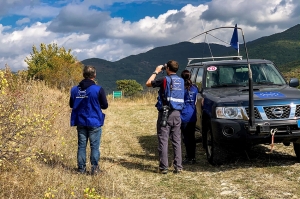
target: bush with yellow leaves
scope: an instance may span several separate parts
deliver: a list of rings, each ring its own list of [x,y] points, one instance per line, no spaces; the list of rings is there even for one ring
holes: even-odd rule
[[[46,88],[43,84],[43,82],[26,80],[21,75],[13,74],[8,67],[0,73],[1,82],[0,80],[0,169],[9,168],[13,165],[18,166],[21,160],[25,160],[29,161],[30,159],[35,157],[36,153],[40,150],[39,146],[39,142],[41,142],[41,138],[49,138],[51,135],[51,128],[56,115],[54,111],[50,111],[46,108],[51,104],[45,104],[43,97],[43,92],[42,90]],[[35,86],[35,90],[31,88]]]

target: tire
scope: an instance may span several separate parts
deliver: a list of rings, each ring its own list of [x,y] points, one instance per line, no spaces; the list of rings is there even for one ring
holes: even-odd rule
[[[295,153],[298,161],[300,161],[300,143],[293,143]]]
[[[206,135],[204,136],[206,140],[205,139],[206,150],[206,154],[208,162],[212,165],[221,165],[225,163],[228,157],[228,153],[225,149],[221,147],[214,141],[212,131],[210,126],[207,130]]]
[[[209,120],[204,120],[206,121],[206,125],[203,125],[202,123],[202,132],[201,130],[202,136],[202,146],[205,151],[207,147],[207,133],[208,129],[207,125],[209,122]]]

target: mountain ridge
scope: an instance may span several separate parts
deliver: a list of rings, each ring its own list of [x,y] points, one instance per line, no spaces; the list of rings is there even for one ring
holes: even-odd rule
[[[232,48],[217,44],[211,44],[208,48],[208,44],[204,43],[178,42],[180,43],[157,47],[145,52],[135,55],[131,55],[114,62],[112,62],[98,58],[91,58],[80,61],[86,65],[94,65],[97,71],[97,82],[109,93],[116,89],[116,81],[123,79],[133,79],[135,80],[144,86],[146,81],[157,65],[163,64],[170,59],[178,61],[180,68],[179,73],[185,68],[189,57],[210,57],[210,51],[212,51],[214,56],[229,56],[236,55],[236,50]],[[300,61],[300,37],[296,35],[300,33],[300,24],[298,24],[282,32],[260,38],[246,43],[250,60],[251,59],[258,58],[271,60],[278,66],[280,70],[283,70],[285,65],[291,62]],[[240,47],[240,54],[246,59],[243,43]]]

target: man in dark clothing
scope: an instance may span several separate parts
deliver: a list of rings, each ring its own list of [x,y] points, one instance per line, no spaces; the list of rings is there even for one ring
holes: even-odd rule
[[[158,100],[156,106],[158,111],[157,130],[158,141],[159,163],[159,169],[162,174],[167,174],[169,166],[168,163],[168,141],[170,137],[170,141],[171,140],[174,152],[174,158],[173,163],[174,169],[173,173],[180,173],[182,170],[181,138],[181,133],[180,128],[181,124],[180,111],[182,109],[184,101],[184,83],[183,79],[177,76],[176,73],[179,67],[178,63],[172,60],[163,66],[164,65],[157,66],[155,70],[146,83],[146,87],[159,87]],[[156,75],[165,69],[167,74],[167,76],[155,79]]]
[[[102,127],[104,123],[105,115],[101,109],[107,109],[108,107],[107,99],[103,88],[95,83],[96,71],[93,66],[84,66],[83,73],[84,79],[80,82],[78,86],[74,86],[71,90],[71,94],[69,104],[72,109],[71,118],[71,126],[77,126],[78,138],[78,145],[77,158],[78,170],[81,174],[86,172],[86,147],[89,139],[91,149],[90,160],[92,166],[91,169],[91,174],[96,174],[100,171],[98,163],[100,158],[100,143],[102,131]]]

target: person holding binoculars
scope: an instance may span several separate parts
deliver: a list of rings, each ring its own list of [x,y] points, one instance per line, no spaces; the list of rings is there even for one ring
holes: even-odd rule
[[[146,87],[159,87],[158,96],[156,105],[155,105],[158,111],[157,128],[158,143],[159,161],[159,171],[163,174],[167,174],[169,169],[168,160],[168,140],[170,139],[173,147],[174,153],[174,158],[173,163],[174,169],[173,173],[179,173],[183,170],[182,163],[181,138],[181,124],[180,111],[182,110],[184,102],[184,80],[180,77],[176,75],[177,70],[178,72],[179,67],[178,63],[173,60],[169,60],[166,64],[157,66],[154,72],[149,78],[146,83]],[[164,70],[167,72],[167,76],[160,77],[156,78],[156,76]]]

